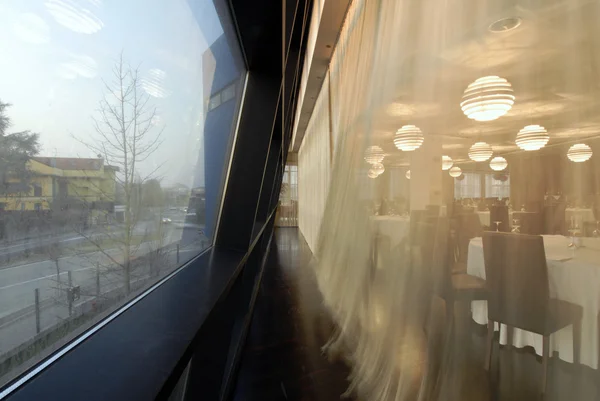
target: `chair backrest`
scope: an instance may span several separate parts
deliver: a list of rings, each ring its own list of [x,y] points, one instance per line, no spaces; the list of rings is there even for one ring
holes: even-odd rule
[[[509,217],[508,206],[504,205],[492,205],[490,211],[490,230],[494,231],[496,230],[496,226],[494,222],[498,221],[502,222],[499,225],[498,230],[502,232],[510,232],[510,226]]]
[[[455,228],[451,228],[450,220],[445,217],[440,217],[437,222],[434,234],[430,239],[433,243],[431,277],[433,289],[435,293],[442,295],[451,288],[451,271],[455,261],[455,253],[457,236]]]
[[[426,222],[417,222],[415,236],[412,246],[413,250],[413,263],[412,265],[415,269],[414,273],[422,279],[416,281],[422,283],[423,302],[428,302],[434,293],[440,293],[446,290],[450,282],[450,273],[448,241],[449,233],[449,220],[445,217],[441,217],[434,220],[428,218]]]
[[[549,234],[566,234],[566,220],[565,216],[566,208],[566,202],[559,202],[561,203],[556,203],[544,205],[544,233]]]
[[[483,229],[477,213],[464,213],[457,216],[457,231],[458,261],[466,263],[469,243],[472,238],[482,236]]]
[[[494,232],[483,232],[483,246],[487,287],[489,292],[488,305],[488,319],[538,333],[544,323],[549,300],[549,291],[548,276],[543,238],[539,236]]]

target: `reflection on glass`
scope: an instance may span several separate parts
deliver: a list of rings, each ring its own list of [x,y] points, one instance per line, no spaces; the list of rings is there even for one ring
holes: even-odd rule
[[[243,86],[244,66],[235,37],[227,34],[230,22],[217,14],[211,0],[162,0],[115,2],[99,0],[46,0],[40,4],[12,0],[0,2],[0,49],[3,61],[0,65],[0,361],[0,383],[10,379],[35,358],[28,350],[54,346],[39,340],[55,331],[64,334],[82,324],[91,324],[99,313],[114,309],[211,245]],[[209,99],[219,95],[219,105],[207,110]]]
[[[330,99],[324,106],[315,105],[298,153],[299,177],[299,228],[316,257],[315,274],[325,303],[339,329],[326,348],[333,356],[350,362],[350,387],[360,399],[401,400],[481,399],[500,394],[503,399],[557,397],[568,389],[576,399],[595,399],[596,385],[587,386],[587,375],[598,369],[598,243],[591,237],[600,212],[598,166],[599,92],[597,86],[599,44],[595,28],[600,11],[598,1],[531,2],[527,1],[464,0],[436,2],[354,0],[329,66],[329,85],[323,85],[318,96]],[[503,115],[475,123],[460,110],[464,88],[479,78],[493,75],[510,81],[512,94]],[[409,123],[428,133],[420,147],[409,155],[394,147],[394,131]],[[534,124],[546,127],[545,147],[519,147],[515,141],[520,128]],[[496,172],[469,152],[475,143],[489,143],[489,155],[507,158],[507,173]],[[385,173],[368,181],[364,150],[375,146],[382,150]],[[499,337],[492,332],[499,322],[511,322],[516,347],[526,349],[518,353],[492,343],[508,343],[504,324]],[[501,87],[487,92],[478,87],[480,111],[499,105]],[[410,219],[398,218],[387,205],[390,198],[404,200]],[[570,148],[579,143],[592,148],[578,164],[567,157]],[[439,166],[447,155],[463,173],[452,177]],[[534,360],[537,353],[546,366],[536,361],[517,375],[496,374]],[[492,353],[490,373],[484,371],[481,361],[486,360],[485,338]],[[410,180],[389,172],[399,167],[412,171]],[[382,326],[374,323],[382,310],[393,317]],[[391,246],[386,249],[372,245],[384,234]],[[563,326],[539,328],[560,316]],[[564,366],[565,376],[552,375],[552,366]],[[497,233],[492,230],[510,231],[498,222],[512,222],[511,233]],[[374,270],[369,262],[374,252],[381,261]],[[487,337],[473,327],[474,322],[490,330]],[[435,212],[446,207],[446,219]],[[573,247],[573,255],[567,247],[570,236]],[[458,308],[459,293],[464,303]]]

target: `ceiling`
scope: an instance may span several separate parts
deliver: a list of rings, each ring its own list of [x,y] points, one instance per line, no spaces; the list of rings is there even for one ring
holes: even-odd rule
[[[596,27],[600,14],[600,5],[595,1],[566,0],[508,1],[447,0],[444,7],[439,7],[440,1],[421,0],[423,5],[418,15],[412,15],[399,22],[407,25],[398,46],[403,49],[403,56],[398,59],[397,77],[389,80],[394,83],[393,101],[382,104],[375,113],[373,139],[387,154],[386,163],[400,165],[408,163],[408,153],[397,150],[393,144],[394,132],[403,125],[412,124],[421,128],[425,138],[435,136],[441,139],[444,152],[457,161],[468,161],[467,151],[475,141],[485,141],[492,145],[495,154],[504,155],[520,151],[514,141],[517,132],[526,125],[537,124],[544,126],[549,131],[550,141],[542,152],[565,151],[571,144],[583,140],[594,147],[600,134],[600,71],[597,67],[600,57],[600,27]],[[512,85],[516,99],[513,107],[506,115],[494,121],[480,122],[469,120],[462,112],[459,105],[464,89],[477,78],[487,75],[497,75],[507,79]],[[521,18],[521,24],[514,29],[498,34],[487,29],[496,20],[515,17]]]

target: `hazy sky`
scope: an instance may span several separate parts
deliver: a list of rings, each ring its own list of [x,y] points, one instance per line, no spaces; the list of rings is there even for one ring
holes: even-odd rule
[[[39,133],[42,147],[41,156],[96,157],[86,147],[73,140],[71,136],[96,138],[91,120],[103,95],[102,79],[109,81],[116,57],[123,51],[127,61],[134,66],[139,65],[144,88],[151,97],[151,103],[158,109],[159,117],[155,122],[157,131],[164,126],[164,144],[140,169],[146,172],[165,162],[161,172],[166,184],[177,182],[190,184],[199,149],[202,145],[202,53],[223,33],[211,0],[0,0],[0,100],[14,105],[7,111],[14,125],[8,132],[31,130]]]

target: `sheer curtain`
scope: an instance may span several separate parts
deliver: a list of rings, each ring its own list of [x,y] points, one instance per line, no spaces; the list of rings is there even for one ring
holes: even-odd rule
[[[298,225],[312,251],[315,253],[319,230],[323,216],[327,196],[329,188],[331,160],[331,146],[329,100],[329,80],[326,76],[321,91],[316,101],[314,110],[308,124],[305,136],[298,152]]]
[[[590,140],[600,125],[594,111],[600,97],[597,88],[583,83],[596,81],[600,44],[595,22],[600,14],[597,3],[582,0],[546,2],[535,0],[498,1],[494,0],[353,0],[325,80],[299,154],[299,188],[300,228],[316,257],[315,272],[324,301],[340,329],[325,348],[333,356],[341,356],[352,368],[349,390],[369,401],[467,399],[469,387],[484,385],[483,375],[465,368],[472,340],[452,333],[468,332],[469,319],[455,319],[453,331],[448,330],[438,299],[432,296],[433,277],[420,261],[424,256],[415,251],[415,238],[409,235],[376,265],[372,262],[377,236],[373,228],[377,220],[364,205],[390,176],[398,178],[397,172],[370,177],[364,151],[373,144],[382,147],[385,170],[411,168],[411,183],[386,187],[397,196],[407,198],[440,199],[442,177],[448,180],[448,172],[441,169],[441,155],[451,155],[456,167],[470,168],[469,148],[476,142],[489,141],[494,154],[507,155],[513,177],[529,196],[543,197],[546,169],[517,169],[524,152],[515,145],[515,136],[525,125],[543,124],[551,134],[548,147],[565,159],[568,148],[577,141]],[[466,87],[480,77],[499,75],[510,80],[517,101],[510,112],[494,121],[475,121],[464,115],[460,104]],[[394,133],[405,124],[420,127],[425,143],[417,150],[405,153],[394,146]],[[495,32],[493,22],[515,16],[524,18],[520,28],[504,32],[502,23]],[[447,238],[436,234],[426,239],[433,250],[444,249]],[[598,329],[586,326],[584,338],[594,339]],[[484,191],[479,174],[472,194]],[[527,152],[527,160],[535,160],[535,153]],[[583,126],[595,127],[584,136]],[[487,170],[489,160],[478,165]],[[500,186],[503,194],[510,183]]]

